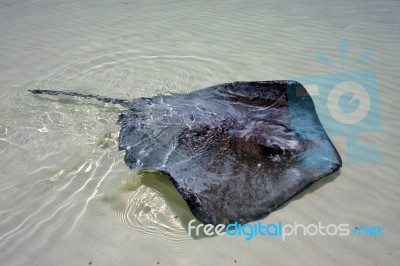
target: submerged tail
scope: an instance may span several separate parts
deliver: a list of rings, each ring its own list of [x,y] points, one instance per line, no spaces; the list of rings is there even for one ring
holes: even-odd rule
[[[102,102],[115,104],[119,104],[124,107],[128,107],[130,102],[130,101],[122,99],[117,99],[103,96],[88,94],[82,94],[74,92],[70,92],[51,90],[27,90],[34,94],[39,94],[58,95],[62,95],[75,96],[85,98],[92,98]]]

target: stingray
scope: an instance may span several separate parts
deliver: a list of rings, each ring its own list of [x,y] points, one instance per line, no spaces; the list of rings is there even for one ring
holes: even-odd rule
[[[103,102],[118,104],[128,109],[118,116],[121,127],[119,137],[119,150],[126,150],[125,163],[133,170],[158,170],[168,178],[183,198],[196,218],[206,224],[248,223],[264,217],[318,180],[338,170],[342,164],[340,156],[325,131],[318,117],[311,97],[299,82],[287,80],[275,81],[239,82],[221,84],[184,94],[179,93],[131,100],[117,99],[95,95],[85,95],[73,92],[46,90],[31,90],[35,94],[66,95],[93,98]]]

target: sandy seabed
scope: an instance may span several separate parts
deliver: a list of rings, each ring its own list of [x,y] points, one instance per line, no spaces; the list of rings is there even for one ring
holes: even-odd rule
[[[0,260],[3,265],[160,265],[386,265],[399,265],[400,235],[397,230],[400,217],[398,163],[400,143],[397,132],[398,128],[400,66],[399,1],[203,1],[77,1],[0,1],[0,109]],[[347,236],[305,236],[289,237],[284,241],[278,237],[257,236],[247,242],[244,237],[224,236],[194,238],[187,235],[187,223],[194,218],[175,189],[158,173],[131,173],[123,161],[124,151],[118,151],[117,140],[120,126],[115,122],[123,108],[82,100],[32,96],[27,89],[54,89],[75,91],[128,99],[177,92],[187,92],[217,84],[239,80],[306,79],[328,75],[334,80],[345,79],[370,79],[371,112],[366,118],[369,123],[350,125],[337,135],[338,124],[332,124],[328,113],[323,112],[328,100],[313,96],[322,122],[344,161],[341,172],[322,180],[264,219],[261,223],[348,224],[350,229],[377,226],[383,227],[383,236],[367,236],[351,234]],[[361,163],[352,163],[349,151],[355,142],[375,147],[376,152],[361,154]],[[356,140],[347,138],[349,132],[358,132]],[[368,70],[368,77],[354,73],[360,70]]]

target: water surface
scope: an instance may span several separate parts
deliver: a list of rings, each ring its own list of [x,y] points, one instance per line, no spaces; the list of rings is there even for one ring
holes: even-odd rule
[[[21,1],[0,2],[0,111],[0,219],[0,257],[3,265],[157,265],[178,265],[197,264],[202,265],[327,264],[378,265],[399,264],[400,236],[397,230],[400,216],[398,187],[399,123],[397,118],[399,94],[400,70],[399,50],[400,5],[398,1],[280,1],[105,1]],[[340,174],[310,188],[285,206],[264,219],[265,223],[339,223],[347,223],[354,227],[380,225],[384,228],[384,237],[349,237],[297,236],[283,242],[280,238],[256,237],[250,242],[241,237],[225,236],[195,239],[187,235],[187,223],[193,216],[179,195],[163,176],[155,172],[140,173],[130,172],[123,162],[124,152],[117,149],[119,126],[116,122],[123,108],[86,100],[32,96],[27,89],[49,89],[70,90],[127,99],[179,92],[187,92],[224,82],[259,80],[288,79],[353,71],[372,68],[376,75],[382,125],[380,130],[359,135],[359,141],[375,146],[381,153],[381,161],[374,163],[352,164],[347,161],[347,137],[334,137],[334,142],[345,162]],[[342,60],[339,42],[342,38],[348,41],[346,57]],[[352,66],[367,49],[373,54],[356,67]],[[319,51],[337,66],[324,64],[315,57]]]

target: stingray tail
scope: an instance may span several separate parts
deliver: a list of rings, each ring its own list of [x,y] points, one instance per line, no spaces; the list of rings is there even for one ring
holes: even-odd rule
[[[130,106],[129,105],[130,101],[122,99],[117,99],[103,96],[88,94],[82,94],[74,92],[63,91],[49,90],[27,90],[34,94],[39,94],[56,95],[60,95],[75,96],[85,98],[92,98],[102,102],[115,104],[119,104],[124,107]]]

